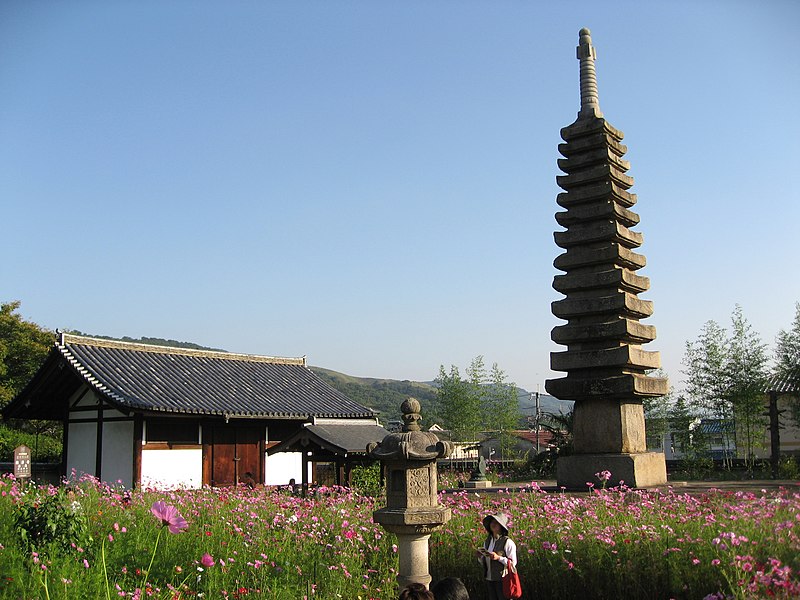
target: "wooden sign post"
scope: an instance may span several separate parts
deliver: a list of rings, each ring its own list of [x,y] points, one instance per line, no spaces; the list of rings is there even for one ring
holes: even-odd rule
[[[31,453],[30,448],[24,445],[21,445],[14,449],[14,476],[18,479],[29,479],[31,476]]]

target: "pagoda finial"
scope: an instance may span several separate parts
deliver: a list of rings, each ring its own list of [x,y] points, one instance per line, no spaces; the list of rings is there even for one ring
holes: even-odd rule
[[[591,43],[591,31],[587,28],[582,28],[579,33],[579,44],[577,48],[577,57],[580,62],[580,81],[581,109],[577,116],[602,117],[600,110],[595,67],[596,52],[594,47]]]

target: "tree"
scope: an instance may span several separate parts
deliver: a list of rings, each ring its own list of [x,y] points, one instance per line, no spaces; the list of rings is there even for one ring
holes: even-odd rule
[[[665,435],[669,432],[669,415],[672,402],[672,387],[665,396],[643,399],[646,435],[651,442],[657,442],[657,446],[662,451],[664,450],[663,443]],[[668,376],[659,368],[655,373],[656,377],[665,378]],[[648,446],[657,447],[648,443]]]
[[[683,362],[686,367],[686,391],[694,406],[704,409],[705,413],[724,422],[735,422],[738,434],[743,443],[746,458],[752,459],[755,444],[762,439],[765,426],[763,393],[767,374],[766,347],[745,317],[741,306],[736,305],[731,316],[731,329],[730,333],[713,321],[707,321],[697,341],[687,343]],[[725,437],[729,437],[728,428],[723,427]]]
[[[17,312],[21,304],[18,300],[0,305],[0,407],[5,406],[29,381],[43,362],[53,344],[53,333],[32,322],[26,320]]]
[[[730,418],[730,405],[726,397],[725,386],[721,376],[724,368],[728,343],[726,331],[716,321],[711,320],[705,323],[698,339],[693,342],[687,342],[683,363],[687,368],[683,372],[687,375],[686,384],[686,391],[688,398],[697,408],[701,408],[712,416],[722,419]]]
[[[777,335],[775,353],[776,371],[781,374],[794,374],[800,371],[800,302],[795,304],[795,314],[793,322],[789,330],[780,330]]]
[[[500,443],[501,459],[505,457],[515,444],[517,440],[512,432],[518,428],[520,416],[518,395],[516,385],[507,381],[507,377],[504,371],[498,367],[498,363],[494,363],[489,375],[489,383],[483,387],[483,417],[484,427],[489,431],[496,432]]]
[[[737,432],[745,442],[745,459],[753,460],[755,445],[764,438],[764,434],[767,424],[764,414],[764,393],[767,376],[767,365],[766,346],[744,316],[740,306],[736,305],[732,315],[732,329],[722,374],[726,397],[730,401],[737,426]]]
[[[16,396],[30,380],[45,359],[53,344],[53,332],[23,318],[18,312],[21,303],[17,301],[0,304],[0,407],[4,406]],[[6,448],[0,460],[10,460],[10,454],[8,449],[24,443],[29,446],[32,438],[34,459],[38,459],[43,456],[52,460],[60,452],[61,438],[61,425],[55,422],[33,420],[35,421],[18,421],[0,425],[3,430],[0,434],[3,438]],[[41,436],[45,437],[40,444]],[[40,453],[40,445],[44,451]]]
[[[679,396],[675,402],[671,407],[668,414],[670,428],[672,429],[673,451],[677,451],[681,453],[685,456],[694,456],[693,432],[696,416],[691,409],[689,404],[683,396]]]
[[[474,393],[469,381],[462,378],[457,367],[452,364],[449,373],[445,371],[444,365],[441,365],[436,381],[439,410],[445,428],[451,431],[454,441],[475,441],[481,428],[481,414],[480,399]]]
[[[515,384],[508,382],[505,374],[495,362],[492,367],[491,372],[487,373],[483,356],[478,356],[473,359],[462,377],[457,367],[452,365],[448,373],[442,364],[436,381],[439,411],[445,428],[451,430],[456,441],[475,441],[482,431],[497,432],[501,445],[501,453],[507,450],[512,442],[510,432],[517,428],[519,413],[517,393]]]

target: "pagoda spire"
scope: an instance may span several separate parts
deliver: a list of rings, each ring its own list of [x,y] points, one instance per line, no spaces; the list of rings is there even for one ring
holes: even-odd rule
[[[591,31],[587,28],[582,28],[579,33],[579,44],[577,48],[577,57],[580,62],[580,81],[581,109],[577,116],[603,117],[599,105],[599,98],[595,65],[596,55],[596,51],[591,42]]]

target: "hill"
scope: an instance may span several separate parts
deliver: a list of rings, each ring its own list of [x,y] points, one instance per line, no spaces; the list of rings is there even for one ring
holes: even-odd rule
[[[115,337],[85,333],[77,330],[66,330],[65,333],[89,337],[114,341],[162,346],[186,349],[211,351],[220,352],[228,352],[226,350],[204,346],[191,342],[186,342],[155,337],[148,337],[132,338],[128,336],[119,337]]]
[[[400,419],[401,414],[399,408],[402,402],[410,396],[417,398],[423,404],[423,426],[429,426],[438,421],[438,401],[436,395],[436,386],[431,382],[419,382],[404,380],[365,378],[356,377],[320,367],[310,367],[314,372],[332,386],[354,400],[379,412],[381,422],[385,423],[390,420]],[[572,408],[573,402],[560,400],[547,394],[539,394],[540,407],[541,413],[568,413]],[[521,427],[527,417],[535,414],[535,399],[529,391],[518,387],[518,392]]]
[[[312,371],[329,384],[355,401],[379,412],[381,422],[385,423],[390,420],[396,420],[401,418],[400,405],[410,396],[417,398],[423,406],[423,418],[425,424],[430,425],[436,421],[435,417],[437,405],[436,388],[428,383],[399,380],[355,377],[324,368],[312,366]]]

